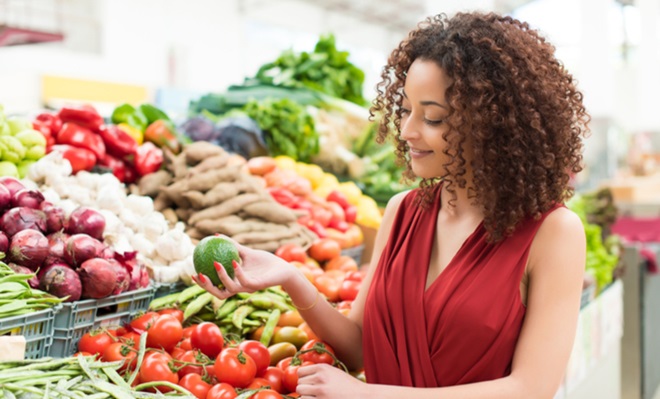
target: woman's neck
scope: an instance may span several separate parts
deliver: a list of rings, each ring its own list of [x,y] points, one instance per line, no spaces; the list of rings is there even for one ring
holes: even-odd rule
[[[471,185],[467,183],[466,188],[461,188],[456,185],[452,186],[453,194],[447,190],[447,184],[442,186],[441,201],[441,212],[445,213],[453,218],[458,218],[473,217],[482,220],[484,215],[482,207],[475,205],[469,193],[468,187]]]

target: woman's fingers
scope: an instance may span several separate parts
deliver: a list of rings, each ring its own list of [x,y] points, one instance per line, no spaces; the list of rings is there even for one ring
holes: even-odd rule
[[[319,365],[309,365],[307,366],[302,366],[298,368],[297,373],[299,379],[314,375],[315,373],[319,371]]]
[[[214,262],[215,267],[218,275],[224,286],[226,290],[232,293],[240,292],[241,290],[239,285],[231,278],[230,278],[222,264],[218,262]]]
[[[245,274],[243,269],[241,265],[236,262],[237,261],[232,260],[236,279],[243,287],[249,288],[253,288],[254,284]]]
[[[202,274],[197,275],[199,276],[192,276],[192,279],[200,286],[213,295],[221,299],[226,299],[234,294],[230,293],[223,289],[222,290],[214,286],[208,277]]]

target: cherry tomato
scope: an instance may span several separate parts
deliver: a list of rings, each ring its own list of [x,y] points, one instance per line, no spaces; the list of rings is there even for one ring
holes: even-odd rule
[[[167,381],[177,385],[179,379],[177,373],[172,370],[169,365],[168,362],[155,356],[151,356],[144,359],[139,371],[140,379],[143,383],[159,381]],[[171,388],[164,386],[157,386],[155,388],[164,393],[172,390]]]
[[[226,348],[220,353],[216,359],[215,368],[216,375],[219,381],[228,383],[235,387],[242,388],[246,387],[256,377],[256,365],[253,359],[238,348]]]
[[[102,355],[105,350],[108,346],[114,342],[114,338],[104,332],[96,332],[92,331],[87,333],[82,336],[78,344],[78,350],[82,352],[89,352],[87,353]]]
[[[159,359],[165,362],[169,362],[172,358],[169,354],[158,351],[157,351],[150,350],[145,353],[144,359],[150,358],[154,358]]]
[[[291,243],[283,245],[276,250],[275,255],[283,259],[288,262],[294,261],[298,261],[304,263],[307,257],[305,250],[299,245],[294,243]]]
[[[283,371],[287,369],[291,363],[293,359],[293,357],[288,357],[283,359],[279,362],[278,363],[276,367],[282,370]]]
[[[140,334],[141,333],[148,330],[155,321],[159,316],[157,312],[146,312],[146,313],[133,320],[129,324],[130,328],[134,331]]]
[[[120,337],[124,335],[128,332],[126,328],[124,327],[119,327],[116,329],[116,333],[118,337]]]
[[[205,399],[207,395],[211,388],[211,385],[202,380],[202,377],[198,374],[188,374],[179,380],[179,386],[180,386],[186,389],[191,393],[198,399]]]
[[[211,388],[207,394],[206,399],[233,399],[237,397],[237,394],[234,387],[229,384],[225,383],[218,383]]]
[[[282,388],[282,384],[283,370],[276,367],[268,367],[261,376],[264,380],[268,381],[268,385],[274,390],[280,393],[283,393]]]
[[[147,341],[147,346],[153,348],[161,348],[168,352],[172,350],[181,339],[183,334],[182,330],[183,330],[181,323],[174,316],[165,314],[158,317],[148,330]]]
[[[179,322],[183,323],[184,319],[184,313],[182,310],[178,309],[163,309],[156,312],[161,315],[168,314],[174,316]]]
[[[194,326],[190,326],[183,329],[183,338],[190,338],[192,333],[196,326],[197,325],[192,325]]]
[[[119,342],[114,342],[107,347],[103,353],[102,360],[109,362],[120,361],[124,361],[124,363],[119,370],[122,371],[127,369],[131,370],[135,368],[137,359],[137,353],[133,347]]]
[[[248,389],[257,389],[265,387],[272,388],[269,381],[264,379],[265,378],[257,377],[245,388]]]
[[[183,354],[187,352],[187,351],[183,349],[179,346],[176,346],[170,353],[170,355],[175,359],[180,359],[180,358]]]
[[[191,335],[190,339],[192,348],[198,349],[206,355],[212,358],[217,357],[221,352],[224,346],[224,341],[222,333],[220,329],[216,324],[208,322],[203,322],[196,326]]]
[[[361,281],[344,280],[341,284],[339,291],[339,296],[342,301],[352,301],[356,298],[362,283]]]
[[[304,361],[308,361],[317,364],[324,363],[332,365],[334,364],[334,360],[331,355],[322,351],[318,352],[315,350],[300,355],[300,359]],[[307,350],[314,349],[317,347],[321,347],[334,355],[334,351],[329,345],[324,342],[317,340],[309,340],[306,344],[302,346],[301,351],[305,351]]]
[[[254,395],[253,394],[252,399],[283,399],[282,395],[274,390],[270,389],[266,389],[258,392]]]
[[[181,349],[186,350],[184,351],[192,350],[191,339],[189,338],[184,338],[181,342],[180,340],[180,345]]]
[[[343,281],[345,273],[339,270],[330,270],[316,277],[314,283],[316,287],[322,294],[326,296],[328,300],[332,302],[336,302],[340,300],[339,292]]]
[[[254,360],[256,367],[257,375],[264,371],[270,364],[270,353],[267,347],[258,341],[250,340],[246,340],[239,344],[238,348],[242,350]]]
[[[298,369],[302,366],[312,365],[313,363],[305,361],[300,365],[293,365],[289,364],[284,371],[283,377],[282,378],[282,382],[283,388],[285,392],[295,392],[297,387],[298,381]]]
[[[330,260],[341,255],[341,247],[339,243],[334,240],[327,238],[322,238],[317,241],[310,247],[309,251],[309,255],[316,260],[320,262]]]

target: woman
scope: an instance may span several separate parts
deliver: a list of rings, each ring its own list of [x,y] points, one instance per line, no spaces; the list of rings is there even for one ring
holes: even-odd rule
[[[437,16],[422,23],[392,53],[383,72],[372,114],[380,114],[379,141],[394,134],[398,156],[405,160],[408,176],[422,178],[420,188],[397,195],[389,201],[375,242],[373,258],[361,290],[347,318],[331,307],[297,269],[269,253],[241,247],[242,265],[236,265],[236,279],[230,280],[222,267],[217,270],[226,288],[220,291],[200,276],[202,286],[222,299],[242,291],[251,291],[282,284],[314,332],[333,347],[338,355],[352,370],[365,366],[368,385],[329,366],[315,365],[300,368],[298,391],[304,398],[406,398],[481,399],[552,398],[561,382],[575,335],[586,255],[584,231],[579,218],[561,204],[570,196],[569,177],[581,170],[581,141],[589,118],[571,76],[554,57],[554,48],[523,22],[493,14],[465,13],[453,17]]]

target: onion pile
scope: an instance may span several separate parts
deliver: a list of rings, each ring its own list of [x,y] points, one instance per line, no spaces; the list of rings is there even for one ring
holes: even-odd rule
[[[28,189],[19,181],[10,177],[0,177],[0,249],[15,272],[37,275],[28,282],[33,286],[70,301],[89,298],[97,299],[148,286],[149,282],[146,268],[135,259],[135,253],[118,254],[102,241],[106,222],[104,216],[97,210],[87,207],[78,207],[67,217],[65,210],[45,200],[41,191]]]

